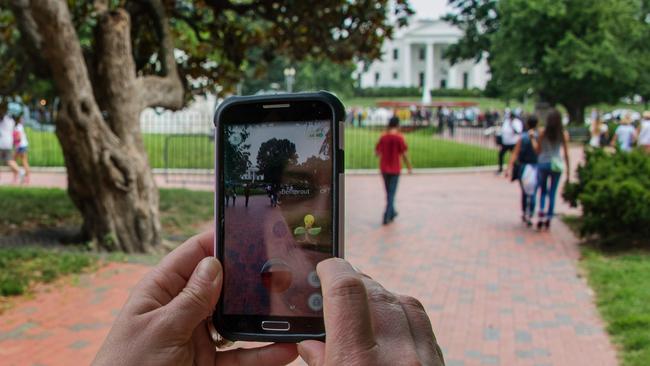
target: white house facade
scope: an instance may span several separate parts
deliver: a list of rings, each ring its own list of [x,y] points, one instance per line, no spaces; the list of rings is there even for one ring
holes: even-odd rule
[[[476,63],[472,60],[460,62],[452,66],[449,61],[441,58],[446,47],[461,38],[463,34],[460,29],[442,20],[419,19],[414,21],[407,27],[398,30],[392,40],[386,40],[382,47],[382,58],[373,62],[366,71],[360,73],[360,84],[361,88],[378,87],[426,87],[427,90],[445,88],[469,89],[474,88],[484,89],[490,77],[489,70],[485,56],[480,62]]]

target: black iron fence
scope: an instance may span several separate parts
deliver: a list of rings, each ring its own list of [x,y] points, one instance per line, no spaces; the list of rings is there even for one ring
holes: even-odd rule
[[[151,167],[158,173],[162,174],[171,182],[176,181],[201,183],[210,182],[214,164],[214,130],[211,113],[189,111],[157,113],[149,111],[144,113],[141,118],[141,131]],[[474,126],[464,120],[450,125],[445,123],[441,126],[436,119],[414,121],[405,118],[402,122],[402,131],[409,147],[410,158],[416,168],[442,168],[492,165],[496,163],[496,147],[492,130]],[[373,115],[361,119],[355,118],[348,121],[345,134],[346,156],[346,169],[377,169],[378,162],[374,152],[376,143],[384,131],[389,115],[385,113],[381,115]],[[29,141],[29,154],[30,164],[35,167],[64,167],[64,162],[59,143],[54,132],[54,126],[34,123],[28,123],[26,128]]]

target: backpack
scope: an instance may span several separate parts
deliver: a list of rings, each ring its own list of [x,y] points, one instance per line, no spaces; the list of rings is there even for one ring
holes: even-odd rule
[[[19,147],[21,142],[21,135],[19,131],[15,129],[13,132],[13,143],[14,147]]]

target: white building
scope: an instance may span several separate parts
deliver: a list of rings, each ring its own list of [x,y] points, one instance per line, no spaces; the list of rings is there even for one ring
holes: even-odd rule
[[[445,88],[469,89],[474,88],[484,89],[486,84],[490,77],[489,70],[485,56],[478,64],[472,60],[461,62],[451,66],[448,60],[442,59],[442,54],[447,46],[456,42],[463,34],[460,29],[442,20],[417,19],[411,22],[410,26],[396,30],[393,40],[387,40],[382,47],[383,58],[373,62],[366,72],[362,72],[360,83],[362,88],[375,87],[420,87],[427,86],[427,90]]]

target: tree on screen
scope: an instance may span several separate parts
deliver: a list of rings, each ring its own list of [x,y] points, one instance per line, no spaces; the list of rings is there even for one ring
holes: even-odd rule
[[[233,90],[240,81],[244,70],[256,67],[280,55],[296,60],[312,57],[344,63],[356,58],[371,60],[380,57],[382,44],[398,25],[403,25],[412,13],[407,0],[391,1],[391,12],[387,11],[389,0],[363,1],[333,0],[308,1],[294,0],[0,0],[0,93],[26,96],[36,80],[49,80],[54,86],[61,104],[56,117],[56,134],[62,148],[68,177],[68,194],[83,216],[82,237],[95,243],[102,249],[135,252],[154,251],[161,242],[157,188],[148,161],[139,124],[139,115],[146,107],[161,107],[173,110],[181,109],[195,95],[208,92],[223,94]]]
[[[287,168],[297,164],[298,157],[295,144],[286,139],[279,139],[273,138],[261,144],[257,157],[257,167],[264,176],[267,182],[276,184],[280,183],[283,174]]]

